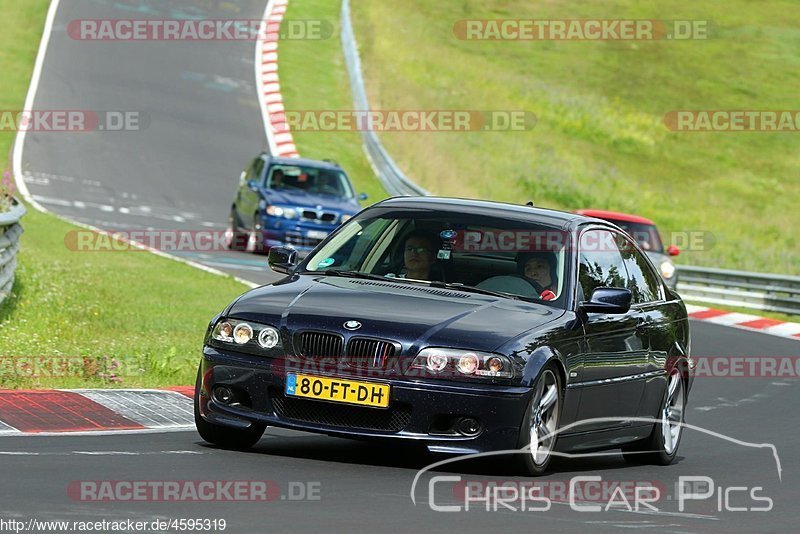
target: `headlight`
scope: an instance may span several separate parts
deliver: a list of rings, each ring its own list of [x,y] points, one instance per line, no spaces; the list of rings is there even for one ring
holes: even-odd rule
[[[266,213],[271,216],[279,217],[283,217],[289,219],[296,218],[297,214],[296,210],[292,208],[285,208],[278,206],[271,205],[266,208]]]
[[[260,324],[249,321],[243,321],[232,319],[224,319],[217,322],[212,330],[209,340],[209,344],[223,348],[232,348],[239,351],[262,355],[273,353],[273,349],[281,349],[280,335],[277,329],[272,326]]]
[[[458,377],[493,378],[512,378],[514,374],[512,363],[507,357],[501,355],[454,349],[442,348],[424,348],[416,357],[412,363],[411,369],[423,369],[435,375]]]
[[[674,276],[676,269],[674,265],[671,261],[665,261],[661,263],[660,268],[661,275],[666,279],[670,279]]]

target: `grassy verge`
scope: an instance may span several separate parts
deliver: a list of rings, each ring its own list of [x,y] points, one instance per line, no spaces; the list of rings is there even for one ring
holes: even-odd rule
[[[327,0],[292,0],[285,16],[290,20],[322,20],[330,22],[334,28],[333,35],[329,39],[315,40],[285,40],[280,43],[279,67],[283,97],[287,110],[348,110],[354,108],[340,41],[340,3]],[[335,160],[346,170],[358,192],[366,192],[369,196],[367,204],[386,198],[387,194],[375,176],[361,147],[361,138],[359,132],[322,132],[306,131],[293,134],[300,153],[305,157]]]
[[[210,319],[235,297],[247,288],[231,278],[224,278],[200,271],[180,263],[143,252],[72,252],[64,246],[64,233],[76,228],[54,217],[31,209],[24,219],[23,247],[13,294],[0,309],[0,387],[154,387],[193,383],[206,325]]]
[[[205,328],[210,318],[246,288],[232,279],[215,276],[173,261],[141,252],[109,253],[79,253],[69,251],[64,244],[64,234],[76,228],[52,216],[30,209],[23,221],[25,231],[13,293],[0,307],[0,388],[97,387],[154,387],[193,383]],[[0,0],[0,62],[3,66],[3,75],[0,79],[0,109],[19,110],[23,105],[49,2],[45,0]],[[14,132],[0,132],[0,154],[7,155],[14,138]]]
[[[800,133],[678,133],[667,130],[663,116],[673,110],[797,110],[793,89],[800,84],[800,57],[795,52],[800,44],[800,13],[785,2],[755,3],[742,0],[685,2],[667,1],[528,2],[524,0],[460,0],[456,2],[354,2],[354,27],[359,41],[372,108],[380,109],[531,110],[539,119],[534,129],[519,132],[429,133],[382,133],[384,143],[406,173],[436,193],[519,202],[533,198],[537,205],[567,209],[594,207],[637,213],[654,218],[667,238],[672,232],[705,232],[713,234],[714,247],[683,253],[681,263],[768,272],[797,273],[800,255],[795,229],[800,225],[800,211],[796,206],[800,193]],[[453,24],[460,19],[687,19],[712,21],[713,33],[709,40],[640,42],[516,41],[465,41],[454,38]]]

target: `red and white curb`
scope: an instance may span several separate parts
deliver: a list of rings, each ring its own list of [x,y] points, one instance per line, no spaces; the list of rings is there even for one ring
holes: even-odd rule
[[[800,323],[788,322],[742,313],[720,310],[696,305],[686,304],[687,310],[690,318],[720,325],[751,331],[755,331],[792,339],[800,340]]]
[[[0,435],[20,435],[31,434],[46,435],[71,433],[103,433],[125,431],[172,431],[194,429],[192,394],[193,387],[180,387],[167,390],[133,389],[107,390],[38,390],[24,391],[6,390],[0,391]]]
[[[255,58],[256,80],[267,139],[271,155],[279,157],[300,157],[284,114],[285,110],[282,97],[278,69],[278,45],[280,37],[280,26],[286,11],[289,0],[270,0],[267,4],[263,18],[267,23],[267,31],[265,37],[257,41]]]

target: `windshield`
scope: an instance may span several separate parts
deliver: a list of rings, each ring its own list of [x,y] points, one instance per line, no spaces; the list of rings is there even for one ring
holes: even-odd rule
[[[663,246],[656,227],[653,225],[623,221],[610,220],[622,229],[632,237],[644,251],[649,252],[663,253]]]
[[[368,210],[340,230],[305,262],[305,272],[335,272],[350,276],[378,276],[404,283],[428,283],[435,286],[446,286],[457,290],[497,294],[501,296],[546,301],[563,307],[566,293],[566,235],[563,231],[530,223],[459,213],[438,213],[415,210],[376,210]]]
[[[274,165],[270,169],[266,181],[266,187],[270,189],[292,191],[304,191],[312,194],[327,195],[343,198],[352,198],[354,194],[347,176],[341,171],[304,166]]]

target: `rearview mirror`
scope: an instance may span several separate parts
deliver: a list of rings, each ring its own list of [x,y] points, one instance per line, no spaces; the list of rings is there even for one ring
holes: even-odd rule
[[[580,303],[579,309],[587,313],[625,314],[629,311],[632,299],[632,294],[630,290],[623,288],[617,288],[599,287],[594,290],[589,301]]]
[[[367,194],[362,192],[358,196],[358,200],[363,201],[368,199],[368,195]]]
[[[268,258],[268,262],[269,266],[273,271],[284,274],[291,274],[296,265],[297,250],[287,247],[273,247],[269,249]]]
[[[255,180],[251,180],[249,181],[248,182],[248,186],[251,190],[256,191],[259,189]]]

